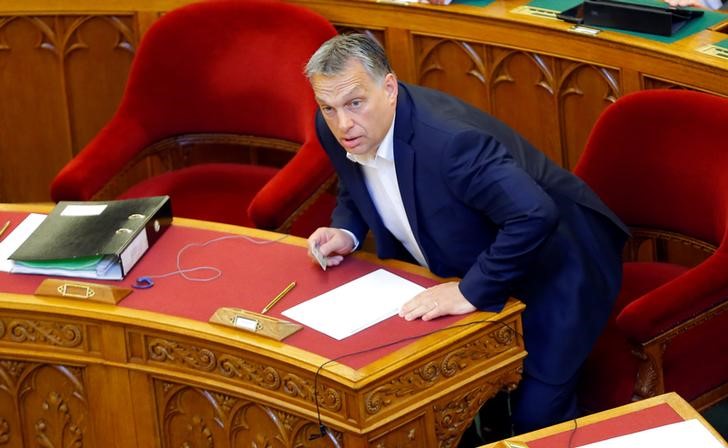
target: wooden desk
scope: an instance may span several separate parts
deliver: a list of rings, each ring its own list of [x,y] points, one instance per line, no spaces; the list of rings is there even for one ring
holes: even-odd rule
[[[422,337],[356,369],[339,362],[322,369],[318,380],[314,376],[326,357],[291,345],[197,320],[120,306],[3,292],[0,296],[0,447],[94,447],[107,448],[272,446],[277,447],[396,447],[454,447],[480,406],[501,388],[514,386],[520,379],[524,350],[522,340],[511,328],[521,333],[520,314],[525,306],[512,300],[500,314],[474,313],[453,322],[471,324]],[[209,229],[270,239],[278,236],[274,233],[176,218],[174,226],[197,229]],[[324,439],[309,440],[319,429],[314,398],[315,385],[323,422],[331,430]],[[15,287],[30,277],[2,274],[0,285]],[[12,211],[32,211],[28,206],[0,205],[0,221]],[[421,268],[402,263],[380,263],[389,267],[424,274]],[[284,243],[304,247],[305,240],[289,237]],[[156,254],[148,252],[137,267]],[[163,244],[173,228],[153,247]],[[486,317],[498,322],[476,323]]]
[[[514,127],[558,164],[573,169],[594,122],[603,109],[623,95],[640,90],[659,88],[691,89],[728,96],[728,60],[699,52],[702,47],[728,38],[725,28],[717,25],[672,44],[668,44],[607,30],[594,37],[569,32],[571,25],[561,21],[515,13],[513,9],[526,4],[529,0],[497,0],[485,7],[459,5],[439,6],[422,4],[400,5],[372,0],[290,0],[323,14],[342,31],[360,30],[370,33],[383,43],[394,68],[401,80],[446,91],[462,98]],[[106,123],[118,105],[135,49],[144,33],[163,12],[196,0],[3,0],[0,13],[0,63],[4,74],[0,79],[0,202],[48,201],[48,185],[55,175]],[[184,157],[170,151],[171,159],[181,163]],[[151,172],[159,163],[154,161],[146,168]],[[181,155],[191,150],[186,146],[178,149]]]
[[[566,422],[512,438],[527,443],[530,448],[566,448],[572,433],[577,427],[571,442],[571,447],[578,446],[663,425],[690,419],[698,419],[719,440],[727,446],[725,441],[715,429],[710,426],[694,408],[676,393],[669,393],[635,402],[613,409],[593,414],[577,419],[576,427],[573,421]],[[497,444],[492,442],[482,448],[494,448]]]

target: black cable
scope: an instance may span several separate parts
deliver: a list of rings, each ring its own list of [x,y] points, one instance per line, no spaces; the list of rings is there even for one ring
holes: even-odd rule
[[[523,335],[506,323],[495,320],[485,319],[451,326],[412,336],[407,337],[355,352],[346,353],[331,359],[321,364],[317,369],[314,376],[314,386],[313,397],[316,407],[317,421],[319,425],[320,433],[309,436],[309,440],[314,440],[325,436],[327,432],[327,428],[322,422],[319,402],[318,397],[318,380],[321,370],[326,366],[342,359],[367,353],[402,343],[439,333],[455,329],[468,327],[476,324],[493,323],[498,323],[510,329],[519,337],[523,340]]]
[[[578,417],[577,417],[573,419],[573,421],[574,425],[571,431],[568,442],[567,448],[572,448],[573,439],[575,435],[578,428],[578,420],[577,422]]]

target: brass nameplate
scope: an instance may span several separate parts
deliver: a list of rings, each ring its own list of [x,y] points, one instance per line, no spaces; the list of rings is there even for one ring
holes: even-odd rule
[[[80,282],[57,279],[45,279],[37,289],[34,294],[40,296],[47,296],[81,300],[111,304],[116,304],[133,291],[129,288],[124,288],[85,282]]]
[[[512,9],[510,12],[512,13],[532,16],[533,17],[537,17],[555,20],[559,20],[556,15],[560,12],[559,11],[541,8],[526,5],[522,5]]]
[[[223,307],[218,309],[210,318],[208,322],[226,326],[272,338],[280,341],[303,328],[302,325],[276,318],[238,308]]]
[[[697,51],[704,54],[721,58],[728,61],[728,49],[721,47],[713,45],[707,45],[697,49]]]

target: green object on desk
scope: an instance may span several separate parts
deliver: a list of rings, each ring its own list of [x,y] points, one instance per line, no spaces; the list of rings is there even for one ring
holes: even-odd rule
[[[52,269],[80,270],[84,270],[96,267],[104,256],[98,255],[100,256],[83,257],[67,259],[42,260],[30,261],[16,261],[16,263],[29,267],[35,268]]]
[[[728,50],[728,39],[724,39],[726,40],[723,40],[712,45],[722,48]]]
[[[481,6],[483,7],[489,5],[494,0],[453,0],[451,4],[465,5],[474,6]]]
[[[715,24],[728,19],[728,15],[717,12],[705,10],[703,16],[691,20],[687,23],[677,32],[671,36],[664,36],[630,31],[613,28],[603,27],[598,27],[591,25],[587,26],[616,32],[644,38],[665,43],[672,43],[701,31]],[[540,8],[562,12],[580,4],[583,0],[532,0],[528,5],[533,7]],[[640,5],[653,6],[663,6],[667,5],[661,0],[620,0],[623,1]]]
[[[574,7],[583,2],[582,0],[533,0],[527,4],[529,6],[561,12]]]

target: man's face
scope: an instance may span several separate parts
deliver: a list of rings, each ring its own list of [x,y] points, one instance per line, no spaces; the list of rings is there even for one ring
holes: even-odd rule
[[[327,125],[344,149],[349,153],[373,159],[382,140],[391,126],[395,111],[398,85],[395,76],[390,73],[380,82],[375,81],[358,61],[352,59],[341,74],[329,77],[318,75],[312,76],[311,83],[315,96]]]

